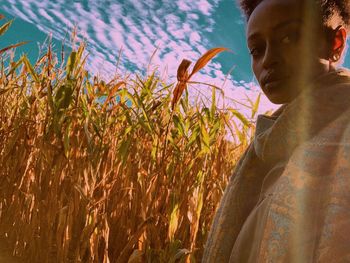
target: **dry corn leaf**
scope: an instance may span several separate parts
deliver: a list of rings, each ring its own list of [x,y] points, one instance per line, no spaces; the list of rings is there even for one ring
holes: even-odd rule
[[[28,43],[27,41],[23,41],[25,42],[21,42],[16,44],[11,45],[0,50],[0,55],[6,51],[12,49],[23,45]]]
[[[183,91],[187,88],[187,86],[186,82],[178,82],[174,90],[173,94],[172,107],[171,105],[172,110],[174,109],[175,105],[179,100],[181,96]]]
[[[187,81],[189,80],[188,69],[191,63],[191,61],[185,59],[184,58],[178,68],[177,75],[177,80],[179,81],[176,86],[174,90],[173,95],[172,106],[171,107],[173,111],[175,105],[181,97],[182,93],[187,86]]]
[[[104,103],[103,108],[105,108],[109,102],[114,96],[119,89],[122,85],[126,85],[127,84],[123,81],[122,81],[120,82],[119,82],[115,85],[114,86],[110,91],[108,96],[105,102]]]
[[[220,47],[216,48],[213,48],[206,52],[203,56],[199,58],[194,67],[190,75],[189,76],[188,69],[191,63],[191,61],[185,59],[183,60],[178,68],[177,75],[177,80],[179,81],[176,86],[173,93],[173,98],[171,107],[173,111],[175,106],[175,105],[179,100],[181,96],[183,91],[187,88],[187,83],[193,75],[201,69],[215,56],[219,53],[229,49],[226,48]]]
[[[47,54],[43,55],[40,59],[38,59],[34,66],[34,68],[36,68],[40,66],[41,66],[41,65],[45,60],[47,58]]]
[[[214,207],[219,201],[234,162],[226,161],[226,157],[236,156],[242,146],[232,154],[227,154],[231,148],[222,138],[215,144],[210,143],[217,133],[223,133],[224,129],[216,131],[210,118],[203,118],[202,123],[197,124],[201,112],[184,101],[183,105],[186,115],[169,115],[168,95],[164,98],[154,91],[156,81],[141,83],[145,96],[134,96],[118,86],[119,77],[105,85],[107,89],[103,95],[110,96],[108,107],[115,102],[115,97],[121,93],[123,103],[129,95],[135,103],[129,108],[121,102],[117,112],[109,115],[107,123],[99,98],[101,94],[94,94],[93,84],[97,87],[102,80],[98,77],[94,78],[84,68],[84,62],[77,59],[72,68],[76,82],[66,80],[66,60],[58,65],[54,51],[50,46],[47,55],[33,67],[21,59],[10,64],[7,78],[4,66],[0,72],[0,103],[0,117],[3,125],[0,129],[0,148],[4,149],[0,157],[0,174],[8,174],[11,181],[3,180],[2,195],[0,210],[7,210],[0,217],[11,242],[16,245],[16,254],[25,256],[30,262],[43,262],[47,259],[54,259],[58,262],[66,262],[68,257],[75,262],[116,262],[119,256],[119,262],[146,261],[145,254],[151,243],[156,248],[148,260],[152,263],[164,255],[163,262],[177,262],[191,257],[195,258],[196,254],[187,255],[196,250],[200,255],[204,240],[197,237],[199,232],[206,232],[213,215]],[[66,84],[74,90],[71,97],[76,102],[75,106],[62,113],[61,135],[66,131],[66,147],[69,151],[69,161],[64,155],[64,144],[61,136],[57,136],[52,128],[54,108],[52,94],[57,94],[57,89]],[[172,140],[173,146],[167,148],[164,134],[168,120],[173,120],[181,135],[191,135],[190,139]],[[191,62],[186,60],[178,70],[177,102],[188,84]],[[169,214],[164,212],[167,207],[174,206],[174,199],[169,198],[172,192],[181,200],[189,200],[192,210],[188,213],[188,205],[180,205]],[[199,154],[201,143],[208,145],[218,154],[204,162]],[[197,173],[203,170],[208,171],[210,178],[197,192],[193,193],[198,185]],[[126,146],[125,165],[117,158],[119,144],[124,140],[129,140]],[[159,126],[159,135],[153,130],[155,136],[148,136],[144,128],[149,122]],[[42,91],[33,103],[25,102],[38,90]],[[174,158],[175,148],[181,151],[181,158]],[[171,84],[163,89],[172,92],[175,87]],[[39,82],[33,85],[32,78],[38,78]],[[104,140],[97,138],[97,133],[101,133]],[[216,106],[211,116],[217,116]],[[144,219],[154,217],[153,223]],[[227,120],[233,116],[228,111]],[[228,123],[223,114],[222,122]],[[75,190],[74,185],[79,185],[79,191]],[[189,223],[186,214],[193,219]],[[174,242],[169,242],[168,233]],[[203,203],[214,204],[207,207]],[[134,144],[135,139],[141,143]]]
[[[9,21],[0,27],[0,36],[4,34],[9,28],[13,22],[13,20],[11,20]]]
[[[178,68],[177,75],[178,82],[179,81],[187,81],[188,75],[188,69],[191,64],[191,61],[185,59],[184,58]]]
[[[137,249],[135,249],[128,260],[128,263],[142,263],[143,259],[142,258],[144,253],[141,251]]]
[[[146,227],[150,224],[154,224],[155,220],[155,218],[154,217],[150,217],[143,222],[142,222],[138,228],[130,238],[128,242],[124,247],[117,259],[116,262],[119,263],[126,262],[127,259],[130,258],[132,248],[138,240],[142,234],[145,230]],[[130,254],[128,253],[131,252]]]
[[[217,47],[219,48],[214,48],[209,50],[200,58],[198,60],[193,68],[192,72],[189,77],[188,79],[190,79],[194,74],[200,70],[213,58],[218,54],[229,49],[222,47]]]

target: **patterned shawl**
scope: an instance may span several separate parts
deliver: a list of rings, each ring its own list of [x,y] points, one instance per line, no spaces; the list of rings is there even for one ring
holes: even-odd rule
[[[248,262],[350,262],[350,71],[342,67],[337,71],[325,74],[316,80],[313,89],[308,89],[287,105],[283,105],[273,116],[259,115],[254,139],[238,163],[226,189],[217,212],[208,238],[203,256],[203,263]]]

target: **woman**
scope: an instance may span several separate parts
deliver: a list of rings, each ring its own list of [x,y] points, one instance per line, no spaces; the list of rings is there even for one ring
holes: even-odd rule
[[[240,160],[226,189],[209,234],[203,257],[203,262],[341,262],[350,262],[350,73],[347,69],[339,67],[345,54],[347,36],[350,26],[350,1],[323,0],[241,0],[241,6],[247,18],[247,42],[252,58],[252,69],[265,95],[274,103],[283,105],[271,116],[259,115],[254,139]]]

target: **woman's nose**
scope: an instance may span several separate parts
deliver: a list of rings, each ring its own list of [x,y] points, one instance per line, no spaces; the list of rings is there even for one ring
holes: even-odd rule
[[[263,67],[267,69],[271,68],[272,67],[276,67],[279,63],[279,57],[277,48],[271,45],[267,45],[264,56],[263,61]]]

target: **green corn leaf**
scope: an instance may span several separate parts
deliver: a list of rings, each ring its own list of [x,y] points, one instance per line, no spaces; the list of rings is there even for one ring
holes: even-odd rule
[[[123,89],[120,93],[121,97],[121,103],[125,103],[127,101],[124,99],[129,99],[132,103],[134,105],[138,105],[135,100],[133,95],[129,92],[125,90],[127,89]]]
[[[124,131],[124,135],[126,136],[131,132],[133,131],[133,126],[128,126]]]
[[[212,88],[212,102],[210,114],[211,116],[211,120],[214,120],[215,119],[216,105],[216,92],[215,88]]]
[[[151,156],[152,160],[155,161],[156,161],[157,157],[156,154],[157,154],[159,139],[156,137],[153,141],[152,145]]]
[[[185,118],[184,121],[184,129],[186,136],[189,134],[190,124],[191,126],[190,120],[187,118]]]
[[[70,136],[71,126],[71,122],[69,122],[68,126],[65,131],[64,136],[64,142],[63,140],[64,148],[64,153],[67,159],[69,157],[70,143]]]
[[[221,127],[221,123],[220,120],[217,120],[214,124],[209,133],[210,139],[210,145],[215,144],[217,138],[218,132],[219,131]]]
[[[252,113],[251,118],[254,118],[256,113],[257,113],[258,108],[260,104],[260,100],[261,94],[260,92],[254,104],[252,109]]]
[[[141,96],[140,98],[136,92],[135,92],[134,96],[135,96],[138,103],[137,105],[141,108],[142,113],[145,119],[145,121],[142,120],[142,118],[138,117],[138,120],[143,123],[141,123],[144,128],[146,125],[146,129],[152,137],[154,135],[153,131],[154,131],[153,123],[149,120],[149,118],[148,114],[145,109],[145,106],[143,102]]]
[[[179,204],[175,204],[171,212],[169,224],[168,236],[170,241],[174,240],[175,233],[177,229],[178,225],[179,213]]]
[[[210,138],[208,133],[204,125],[202,125],[201,128],[201,134],[202,142],[204,147],[201,149],[203,150],[207,153],[210,153]]]
[[[185,171],[183,172],[183,176],[186,177],[192,170],[193,165],[196,163],[196,158],[193,158],[190,162],[190,163],[186,165]]]
[[[77,56],[77,52],[73,51],[72,51],[68,59],[66,67],[67,78],[69,79],[70,78],[75,66]]]
[[[133,125],[133,122],[131,117],[128,111],[125,111],[124,113],[125,115],[123,116],[125,116],[127,121],[129,125]]]
[[[30,74],[35,82],[39,83],[39,78],[37,74],[34,70],[31,64],[26,56],[24,56],[23,55],[22,60]]]
[[[167,165],[166,170],[166,175],[170,177],[174,176],[173,175],[175,166],[173,161],[172,161]]]
[[[182,122],[184,120],[179,119],[181,118],[175,114],[174,113],[173,120],[174,124],[176,128],[177,128],[181,136],[184,136],[185,134],[184,128]]]
[[[247,140],[245,134],[240,130],[235,122],[233,122],[233,123],[235,130],[236,133],[238,137],[240,142],[244,145],[246,144]]]
[[[183,96],[180,100],[180,104],[182,107],[185,113],[187,113],[189,106],[188,100],[189,96],[188,89],[185,89],[184,92],[185,96]]]
[[[200,132],[200,128],[198,124],[192,131],[192,133],[190,137],[190,139],[187,145],[186,146],[187,151],[192,145],[193,143],[197,141],[197,137],[198,139]]]
[[[153,86],[154,86],[155,74],[156,72],[154,71],[151,76],[149,76],[147,80],[144,83],[137,75],[137,77],[141,83],[143,87],[142,91],[140,92],[145,93],[149,95],[152,95],[151,91]]]
[[[129,138],[125,139],[121,142],[121,143],[118,150],[118,153],[122,161],[123,165],[124,165],[128,157],[129,149],[129,148],[131,144],[131,139]]]
[[[77,52],[76,55],[76,59],[74,65],[74,67],[79,66],[77,65],[81,59],[83,55],[83,53],[85,49],[85,45],[83,42],[79,47]]]
[[[95,124],[97,123],[92,122],[93,128],[97,136],[102,140],[103,139],[101,134],[100,131],[99,127]]]
[[[86,95],[84,96],[80,96],[80,98],[78,99],[80,99],[83,112],[85,118],[89,116],[88,106],[86,105],[88,105],[86,97]]]
[[[93,87],[89,80],[88,80],[84,83],[87,85],[85,85],[87,93],[89,96],[93,95]]]
[[[210,109],[206,107],[205,107],[201,110],[205,113],[206,118],[210,124],[211,121],[211,116]]]
[[[73,90],[72,86],[68,84],[65,84],[59,87],[55,97],[55,101],[56,107],[58,111],[62,109],[67,109],[71,103],[73,98]]]
[[[148,121],[144,121],[143,118],[139,117],[138,116],[138,120],[140,124],[144,129],[146,131],[152,136],[153,135],[151,126],[150,126]]]
[[[250,122],[239,112],[238,111],[233,109],[229,109],[230,112],[235,116],[247,127],[251,126],[250,125]]]

